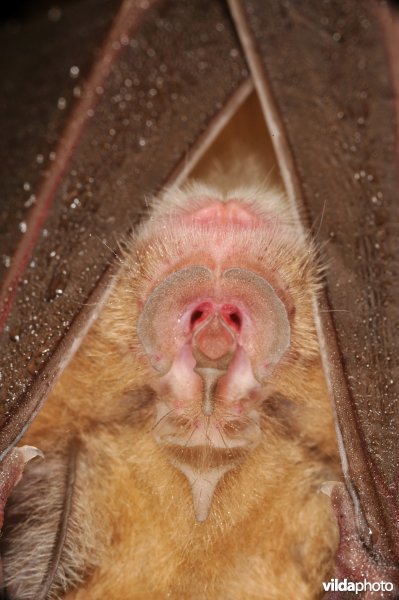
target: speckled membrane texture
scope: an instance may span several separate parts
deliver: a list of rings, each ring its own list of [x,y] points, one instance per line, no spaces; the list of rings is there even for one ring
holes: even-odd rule
[[[20,30],[21,46],[15,38],[12,59],[17,67],[8,69],[15,80],[9,92],[10,113],[13,125],[7,127],[9,153],[18,145],[20,149],[9,159],[11,164],[3,208],[1,238],[4,242],[1,319],[3,327],[1,336],[0,449],[4,450],[17,439],[45,396],[65,355],[79,335],[76,317],[83,306],[89,319],[93,299],[92,292],[107,271],[119,239],[135,226],[145,211],[146,199],[160,190],[199,137],[204,134],[232,95],[249,76],[226,4],[222,1],[124,2],[96,3],[95,18],[92,24],[92,0],[71,4],[65,15],[43,15],[43,21],[27,24]],[[41,87],[34,94],[27,82],[28,76]],[[29,53],[25,45],[30,38]],[[21,149],[26,141],[26,153]]]

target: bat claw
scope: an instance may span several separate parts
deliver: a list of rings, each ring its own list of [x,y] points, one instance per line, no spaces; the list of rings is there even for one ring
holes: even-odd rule
[[[332,493],[336,485],[340,483],[341,482],[335,481],[325,481],[320,485],[319,492],[324,494],[331,498]]]
[[[28,463],[31,460],[37,457],[44,459],[44,453],[38,448],[33,446],[25,445],[17,448],[17,450],[22,453],[22,457],[24,464]]]

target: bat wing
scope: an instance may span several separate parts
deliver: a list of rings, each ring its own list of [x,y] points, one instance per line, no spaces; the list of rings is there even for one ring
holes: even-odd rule
[[[193,3],[113,2],[97,3],[87,0],[40,19],[3,32],[7,49],[7,71],[4,84],[8,101],[3,152],[7,190],[2,199],[2,232],[1,343],[0,450],[3,456],[16,443],[41,406],[43,400],[102,303],[108,289],[118,242],[141,218],[146,208],[146,199],[170,183],[180,179],[252,88],[237,37],[222,2]]]
[[[36,415],[56,379],[76,349],[109,292],[112,276],[117,267],[118,241],[132,229],[145,212],[147,198],[159,192],[162,187],[179,181],[206,149],[218,132],[253,88],[236,34],[223,2],[206,1],[199,3],[116,0],[101,2],[86,0],[78,3],[65,3],[32,19],[2,28],[4,83],[1,161],[4,167],[0,233],[1,255],[0,326],[1,330],[0,452],[4,462],[0,500],[0,516],[10,487],[20,475],[20,466],[9,461],[10,452]],[[56,515],[53,549],[43,567],[43,581],[34,598],[46,598],[64,542],[77,449],[71,446],[63,483],[64,501],[52,511]]]
[[[326,273],[326,295],[316,310],[324,364],[335,408],[338,439],[347,488],[336,486],[332,494],[341,529],[341,542],[337,557],[337,577],[398,582],[399,571],[398,470],[399,441],[398,366],[399,283],[397,264],[399,252],[397,146],[395,107],[395,80],[391,67],[398,67],[398,55],[394,58],[399,31],[392,26],[388,11],[382,15],[372,3],[359,4],[351,0],[341,4],[312,2],[292,3],[271,0],[266,11],[261,0],[230,0],[230,5],[271,133],[287,192],[307,226],[311,226],[323,250],[323,262],[328,265]],[[388,41],[392,50],[389,63],[385,46]]]

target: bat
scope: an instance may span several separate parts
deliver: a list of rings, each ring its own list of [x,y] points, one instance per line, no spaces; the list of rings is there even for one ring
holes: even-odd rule
[[[324,482],[341,479],[332,416],[320,358],[311,301],[320,288],[320,275],[312,240],[304,238],[283,193],[269,184],[260,159],[246,153],[219,158],[219,164],[178,189],[173,187],[151,202],[148,218],[125,244],[122,269],[104,308],[23,441],[44,451],[45,461],[32,461],[12,495],[7,511],[3,557],[5,580],[10,598],[29,599],[42,582],[53,540],[71,444],[76,447],[75,480],[64,546],[49,594],[61,598],[210,598],[285,597],[318,598],[322,592],[321,582],[331,577],[338,533],[329,498],[319,492]],[[261,113],[253,98],[245,111]]]
[[[260,594],[319,596],[329,576],[397,580],[394,410],[390,399],[393,388],[392,336],[385,324],[394,320],[382,275],[394,253],[394,236],[382,226],[392,212],[393,169],[382,181],[379,171],[392,161],[387,109],[381,110],[365,89],[372,80],[376,96],[390,97],[373,11],[347,12],[328,6],[287,10],[276,0],[266,22],[256,0],[245,3],[233,0],[229,3],[271,132],[291,206],[265,179],[264,148],[236,149],[215,173],[200,164],[188,186],[176,185],[152,204],[149,219],[126,244],[121,272],[103,312],[24,439],[27,448],[12,450],[38,411],[54,377],[65,365],[69,346],[75,350],[110,281],[106,273],[92,298],[88,299],[108,256],[98,238],[127,230],[126,222],[138,220],[143,196],[183,171],[176,162],[187,142],[201,149],[199,132],[212,117],[211,138],[248,94],[252,86],[223,4],[213,2],[206,19],[198,7],[168,2],[151,21],[152,7],[124,2],[80,101],[79,84],[72,89],[78,103],[41,188],[23,206],[33,205],[30,218],[22,221],[18,195],[13,199],[21,241],[10,230],[2,241],[5,254],[0,322],[3,326],[1,443],[3,455],[1,496],[3,504],[27,460],[42,447],[47,459],[29,463],[8,504],[3,538],[4,568],[9,595],[40,598],[57,594],[68,597],[179,595],[183,597]],[[184,249],[186,241],[171,234],[192,227],[191,241],[211,224],[219,241],[221,223],[231,228],[232,246],[240,248],[245,223],[277,241],[287,250],[285,232],[301,247],[293,271],[301,266],[300,255],[309,257],[301,285],[285,287],[279,277],[294,283],[295,276],[278,263],[272,276],[251,243],[240,266],[210,266],[210,251],[201,253],[204,262],[170,270],[162,261],[175,244]],[[302,237],[298,216],[290,210],[295,202],[304,203],[300,221],[322,220],[314,227],[323,242],[332,236],[326,273],[328,303],[323,303],[312,244]],[[296,351],[297,323],[312,322],[307,340],[315,339],[312,311],[315,295],[321,298],[316,320],[329,393],[324,382],[318,349],[302,371],[304,346]],[[383,353],[372,343],[360,349],[368,303],[357,304],[370,288],[376,289],[377,317]],[[347,487],[322,482],[340,479],[327,395],[335,397],[336,424]],[[279,469],[291,455],[289,449],[312,467],[310,481]],[[179,33],[179,55],[187,56],[189,68],[171,57],[163,30],[175,31]],[[166,121],[175,125],[170,151],[160,152],[159,138]],[[313,519],[301,513],[300,491],[317,499]],[[298,80],[291,58],[293,48],[301,48],[307,67]],[[130,133],[125,93],[142,111]],[[382,272],[375,252],[368,252],[368,238],[375,233],[386,263]],[[335,169],[344,159],[335,152],[353,137],[357,149],[344,158],[349,168]],[[330,492],[340,529],[339,543],[328,499],[317,493],[320,488]],[[88,177],[96,163],[107,164],[108,177]],[[122,93],[120,120],[106,107],[115,102]],[[304,299],[290,294],[314,277]],[[60,111],[71,103],[68,89],[55,103]],[[367,353],[377,378],[361,368]],[[85,61],[70,71],[73,83],[84,70]],[[240,583],[237,566],[252,558]],[[371,48],[366,70],[359,48]],[[320,38],[309,34],[315,21],[324,33]],[[252,138],[257,138],[262,117],[259,109]],[[59,23],[63,11],[51,11],[50,22]],[[341,93],[324,95],[332,80]],[[298,524],[287,508],[297,501]],[[298,320],[297,307],[306,306],[306,318]],[[249,491],[269,482],[268,493]],[[375,147],[375,139],[385,139],[384,152]],[[367,416],[377,404],[381,409],[371,421]],[[136,78],[122,76],[128,63]],[[351,315],[354,304],[363,313],[357,319]],[[202,93],[203,74],[208,81],[208,93]],[[139,269],[157,271],[146,279]],[[164,68],[155,80],[154,63]],[[107,548],[121,550],[110,560]],[[356,48],[354,30],[364,43]],[[59,188],[53,211],[50,197]],[[169,238],[157,237],[157,225]],[[183,524],[193,523],[186,538]],[[221,352],[211,354],[215,339]],[[136,538],[128,544],[125,529]],[[332,209],[342,196],[341,211]],[[329,133],[320,137],[320,122]],[[368,212],[369,196],[376,200]],[[133,502],[125,503],[127,489]]]

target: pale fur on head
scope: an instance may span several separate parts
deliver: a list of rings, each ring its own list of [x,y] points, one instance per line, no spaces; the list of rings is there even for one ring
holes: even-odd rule
[[[137,301],[133,304],[132,299],[140,298],[144,301],[147,294],[167,275],[182,263],[181,244],[193,241],[193,227],[188,225],[176,233],[174,223],[190,211],[201,209],[215,199],[225,202],[232,198],[239,200],[249,206],[260,219],[270,219],[269,234],[259,238],[259,232],[251,229],[240,231],[233,223],[230,235],[238,234],[243,255],[250,261],[252,256],[256,256],[248,268],[262,274],[263,266],[261,262],[266,263],[270,273],[277,276],[292,298],[296,311],[293,327],[292,346],[286,357],[289,362],[299,353],[305,358],[313,359],[318,351],[318,344],[309,302],[310,298],[320,291],[320,269],[317,264],[315,247],[311,239],[300,234],[299,224],[289,208],[285,195],[277,189],[265,187],[261,185],[238,187],[229,193],[218,190],[217,185],[211,186],[193,181],[182,187],[169,189],[152,201],[150,216],[137,230],[134,236],[125,244],[124,263],[116,289],[108,303],[121,327],[118,331],[119,342],[123,343],[123,328],[126,332],[126,322],[122,323],[125,303],[130,304],[131,314],[130,338],[132,347],[141,355],[142,350],[133,330],[137,315]],[[196,244],[199,248],[212,242],[211,228],[195,225]],[[161,233],[156,227],[162,223]],[[110,330],[110,335],[118,342]]]

